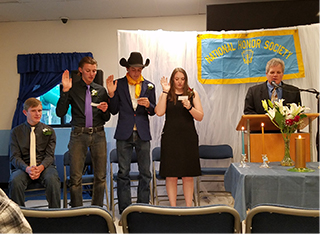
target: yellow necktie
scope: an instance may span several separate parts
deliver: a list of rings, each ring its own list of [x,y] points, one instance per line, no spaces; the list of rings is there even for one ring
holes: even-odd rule
[[[30,166],[36,166],[36,138],[34,130],[35,130],[35,127],[31,127],[30,138]]]
[[[130,75],[127,72],[126,76],[129,84],[131,85],[135,85],[135,96],[137,99],[140,95],[141,91],[141,87],[140,83],[145,80],[143,78],[141,74],[140,77],[136,80],[132,79]]]
[[[278,96],[276,90],[276,88],[274,88],[272,92],[271,98],[271,102],[273,103],[275,103],[273,102],[278,100]]]

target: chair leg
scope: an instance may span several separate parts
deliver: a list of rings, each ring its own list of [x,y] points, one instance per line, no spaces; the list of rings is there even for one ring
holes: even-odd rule
[[[66,186],[64,186],[63,191],[63,208],[67,208],[67,191],[66,190],[68,189],[64,187]]]
[[[193,197],[193,203],[196,208],[197,205],[197,193],[196,186],[194,186]],[[196,178],[192,178],[194,179],[195,182],[196,180]],[[196,185],[196,182],[195,183]]]
[[[156,183],[154,180],[154,179],[153,177],[152,186],[153,193],[152,200],[153,198],[153,203],[154,205],[156,201],[155,198],[156,186],[155,182]]]
[[[106,206],[109,211],[109,204],[108,193],[108,189],[107,182],[105,182],[105,188],[106,202]]]
[[[112,163],[110,163],[110,205],[109,207],[111,212],[112,210],[112,215],[113,219],[115,219],[114,204],[114,185],[113,170]]]
[[[64,164],[64,173],[63,188],[63,208],[67,208],[67,188],[68,190],[67,185],[67,174],[66,167]]]
[[[197,206],[200,206],[200,199],[201,201],[200,192],[200,180],[199,175],[196,179],[196,188],[197,192],[196,190],[197,194]]]
[[[115,217],[115,211],[114,198],[115,200],[114,195],[114,189],[113,178],[111,178],[111,190],[110,195],[111,193],[110,198],[110,208],[112,211],[112,215],[114,219]]]
[[[154,200],[153,197],[153,190],[152,181],[150,181],[150,186],[149,184],[150,190],[150,203],[153,204],[154,204],[153,201]]]
[[[63,186],[63,208],[67,208],[67,184],[66,183],[68,182],[64,181]]]
[[[155,186],[155,195],[156,205],[159,205],[159,199],[158,195],[157,184]]]

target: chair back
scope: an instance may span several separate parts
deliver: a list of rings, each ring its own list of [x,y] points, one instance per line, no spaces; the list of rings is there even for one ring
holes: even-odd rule
[[[232,233],[241,231],[240,224],[240,217],[238,213],[234,208],[224,205],[218,205],[198,207],[177,207],[157,206],[146,204],[132,204],[124,210],[121,217],[123,230],[124,233],[202,233]]]
[[[95,206],[90,206],[88,207],[83,207],[56,209],[36,209],[21,207],[22,212],[29,223],[34,233],[109,233],[116,233],[116,231],[111,214],[105,209],[101,207]]]
[[[226,144],[221,144],[223,145],[200,145],[199,148],[199,157],[202,159],[220,159],[233,158],[233,152],[232,147]]]
[[[251,210],[249,212],[246,219],[246,233],[319,233],[319,212],[320,212],[318,208],[312,209],[297,207],[280,205],[266,204],[262,204],[255,207]]]
[[[204,183],[210,184],[210,187],[214,183],[220,183],[224,182],[224,177],[223,177],[229,166],[218,166],[215,160],[225,161],[225,159],[233,159],[233,152],[232,147],[226,144],[220,145],[199,145],[199,158],[204,161],[210,160],[210,163],[215,165],[210,166],[205,164],[201,166],[201,176],[197,177],[196,180],[197,204],[200,207],[202,194],[206,194],[211,192],[218,193],[226,193],[225,189],[220,187],[219,190],[219,184],[215,184],[217,185],[214,190],[209,190],[207,187],[206,190],[202,189],[200,185]]]
[[[155,147],[152,151],[152,160],[156,162],[159,162],[161,157],[161,147]]]

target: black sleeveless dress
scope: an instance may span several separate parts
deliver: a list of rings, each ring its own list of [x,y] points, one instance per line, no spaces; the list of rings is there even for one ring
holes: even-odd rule
[[[161,177],[192,177],[201,175],[200,168],[198,142],[198,136],[195,127],[193,118],[187,109],[183,107],[182,102],[177,100],[176,103],[167,101],[166,117],[161,139],[161,150],[160,173]]]

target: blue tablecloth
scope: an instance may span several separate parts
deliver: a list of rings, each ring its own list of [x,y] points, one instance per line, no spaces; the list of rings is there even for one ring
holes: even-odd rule
[[[284,167],[280,165],[280,162],[273,162],[269,164],[270,168],[258,168],[262,163],[248,163],[249,168],[239,168],[240,163],[232,163],[225,174],[224,181],[226,191],[230,191],[235,201],[234,207],[239,213],[242,221],[246,218],[246,210],[262,203],[271,203],[288,205],[309,208],[319,208],[319,174],[320,170],[318,168],[320,162],[313,162],[307,163],[307,168],[316,170],[313,172],[304,173],[296,172],[290,172],[286,170],[291,167]]]

